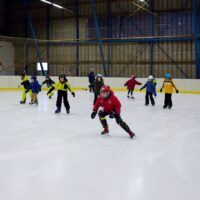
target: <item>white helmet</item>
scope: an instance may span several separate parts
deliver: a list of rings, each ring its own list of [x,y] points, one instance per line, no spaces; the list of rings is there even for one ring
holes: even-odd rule
[[[148,80],[153,80],[154,79],[152,75],[151,74],[148,78]]]

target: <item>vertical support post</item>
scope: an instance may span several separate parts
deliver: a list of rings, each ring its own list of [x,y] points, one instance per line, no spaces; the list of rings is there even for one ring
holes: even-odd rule
[[[91,6],[94,19],[96,33],[97,37],[98,43],[99,48],[102,62],[104,74],[105,78],[107,76],[107,72],[106,67],[104,55],[102,45],[101,36],[99,26],[98,20],[96,12],[95,0],[89,0]]]
[[[4,12],[5,16],[4,14],[5,18],[4,16],[4,32],[6,36],[9,36],[10,35],[9,31],[10,33],[9,28],[9,15],[10,15],[9,11],[10,5],[9,7],[10,3],[10,0],[4,0],[4,9],[5,7]]]
[[[80,34],[79,30],[80,32],[79,25],[79,8],[80,0],[76,0],[76,76],[79,76],[79,44]]]
[[[151,38],[150,45],[150,74],[154,74],[153,63],[153,59],[154,43],[152,39]],[[154,15],[151,14],[150,21],[150,33],[151,37],[153,37],[155,33],[154,32],[154,26],[155,20]],[[150,7],[152,12],[154,12],[154,6],[153,2],[154,4],[153,0],[151,0],[150,3]]]
[[[31,18],[28,11],[27,0],[23,0],[24,7],[26,15],[26,16],[28,20],[29,27],[32,34],[34,45],[37,57],[40,64],[40,66],[42,70],[42,74],[45,75],[45,74],[41,60],[40,56],[39,47],[38,43],[37,42],[35,33],[32,22]]]
[[[192,0],[192,10],[193,26],[194,42],[195,50],[196,66],[196,78],[199,79],[200,79],[200,52],[199,48],[198,33],[197,15],[196,0]]]
[[[47,5],[46,12],[46,39],[48,40],[47,43],[46,58],[48,65],[49,63],[50,55],[49,57],[50,53],[49,54],[50,49],[49,48],[50,46],[48,41],[50,40],[50,9],[49,5]],[[48,72],[49,74],[49,70],[48,68]]]
[[[112,32],[112,27],[111,12],[111,1],[109,0],[107,0],[107,36],[108,42],[107,46],[108,44],[107,49],[107,60],[108,60],[107,64],[108,76],[111,76],[111,70],[110,72],[111,66],[111,43],[110,43],[112,35],[110,34],[112,34],[111,30]]]

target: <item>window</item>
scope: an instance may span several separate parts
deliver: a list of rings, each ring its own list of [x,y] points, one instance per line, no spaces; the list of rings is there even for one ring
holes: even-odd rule
[[[46,62],[42,62],[43,69],[44,71],[48,71],[48,63]],[[39,61],[37,64],[37,71],[42,71]]]

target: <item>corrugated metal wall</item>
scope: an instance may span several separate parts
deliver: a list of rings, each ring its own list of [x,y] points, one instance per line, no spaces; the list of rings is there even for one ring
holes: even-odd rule
[[[110,53],[110,76],[130,76],[134,73],[139,77],[146,77],[150,74],[151,45],[143,43],[111,43],[113,44],[104,43],[103,49],[107,66],[109,64],[108,55]],[[161,42],[153,44],[153,66],[155,77],[163,77],[165,72],[171,72],[175,78],[184,78],[184,73],[186,73],[188,78],[195,78],[195,58],[193,41],[180,41],[176,42]],[[49,60],[47,60],[47,45],[38,43],[40,44],[41,57],[43,61],[48,61],[50,66],[49,72],[53,75],[57,75],[63,72],[69,75],[76,75],[76,44],[71,44],[49,45]],[[177,35],[183,28],[189,35],[191,32],[191,18],[185,19],[176,14],[179,11],[191,12],[191,2],[184,0],[154,0],[154,9],[158,16],[164,13],[174,12],[173,16],[164,18],[169,22],[162,21],[159,17],[156,22],[158,27],[162,29],[164,25],[165,27],[161,35],[165,35],[169,28],[165,23],[170,24],[171,17],[175,21],[181,21],[179,26],[175,27],[174,32],[169,32],[168,35],[172,34]],[[118,35],[117,25],[113,25],[112,31],[119,37],[126,36],[126,31],[133,30],[126,28],[131,22],[131,12],[140,19],[140,15],[144,16],[138,27],[146,30],[145,35],[149,30],[149,16],[148,12],[139,8],[134,4],[136,3],[144,7],[144,9],[150,9],[147,4],[138,0],[132,1],[126,1],[116,1],[110,2],[112,16],[116,16],[113,20],[117,20],[121,15],[124,28],[125,33],[122,32]],[[49,36],[51,40],[56,40],[75,41],[76,35],[76,23],[75,14],[50,7],[50,31]],[[97,44],[80,44],[80,54],[79,58],[80,64],[80,75],[87,75],[91,67],[95,68],[97,73],[103,73],[101,59],[98,46]],[[27,30],[25,15],[23,11],[23,5],[16,1],[10,4],[10,24],[9,28],[11,36],[19,37],[32,36]],[[36,33],[38,39],[47,39],[47,5],[35,0],[30,2],[30,13]],[[88,39],[92,30],[94,37],[94,27],[90,27],[92,16],[92,11],[88,1],[83,0],[80,6],[80,40]],[[28,42],[27,47],[28,51],[26,60],[30,67],[31,74],[36,68],[37,57],[32,42]],[[18,72],[23,68],[25,53],[24,48],[25,44],[25,39],[24,44],[16,45],[16,67]],[[97,11],[100,23],[102,19],[108,15],[108,1],[100,0],[96,0]],[[55,2],[75,8],[74,1],[57,1]],[[106,24],[101,26],[101,33],[104,34],[107,30]],[[183,19],[185,24],[182,23]]]

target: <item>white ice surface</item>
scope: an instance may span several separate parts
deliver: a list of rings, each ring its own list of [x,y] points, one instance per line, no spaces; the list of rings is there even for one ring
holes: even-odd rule
[[[164,94],[160,94],[156,99],[156,106],[144,107],[144,93],[135,93],[135,101],[127,100],[124,92],[116,93],[122,103],[122,117],[137,135],[137,140],[131,140],[125,132],[116,124],[114,120],[108,119],[110,130],[109,136],[100,136],[102,128],[97,117],[93,121],[90,117],[92,107],[93,95],[86,92],[77,92],[74,100],[69,94],[69,99],[71,106],[71,114],[67,115],[63,107],[61,115],[54,115],[56,96],[49,100],[43,91],[39,96],[39,107],[19,104],[21,92],[0,92],[0,200],[200,200],[200,95],[193,95],[173,94],[173,100],[174,106],[172,110],[162,110]]]

